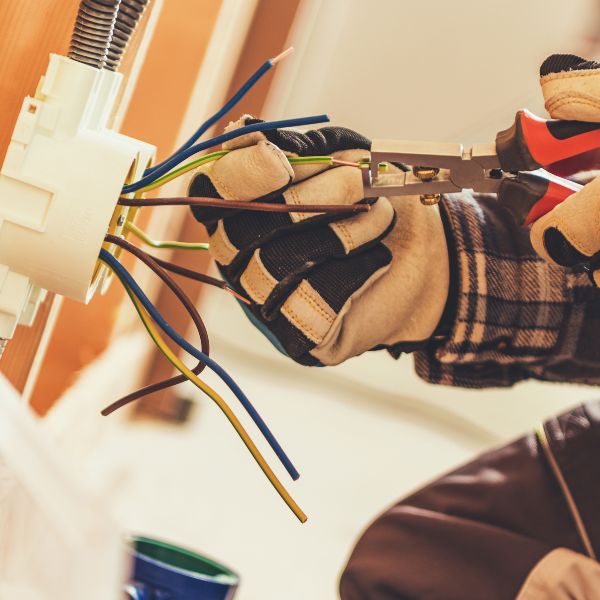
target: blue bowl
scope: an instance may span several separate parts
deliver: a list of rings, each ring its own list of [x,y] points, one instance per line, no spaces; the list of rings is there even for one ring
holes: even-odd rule
[[[232,600],[239,584],[239,576],[229,569],[210,559],[188,550],[164,542],[142,537],[135,537],[132,544],[132,550],[134,562],[132,580],[126,591],[132,600]]]

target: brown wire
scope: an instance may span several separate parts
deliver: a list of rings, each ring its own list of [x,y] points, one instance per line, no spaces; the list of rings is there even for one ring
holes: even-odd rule
[[[218,287],[224,289],[229,287],[226,282],[217,278],[195,271],[186,268],[171,262],[159,258],[153,255],[148,254],[151,258],[163,268],[170,271],[197,281]]]
[[[334,205],[294,205],[252,202],[246,202],[226,200],[206,197],[184,197],[162,198],[128,198],[122,197],[118,199],[120,205],[138,207],[179,205],[194,206],[240,210],[286,213],[333,213],[342,214],[366,212],[370,210],[370,204]]]
[[[106,242],[117,245],[133,255],[143,262],[162,280],[177,297],[189,313],[197,329],[201,342],[201,349],[204,354],[209,355],[209,340],[207,330],[197,309],[185,293],[160,265],[157,260],[136,246],[117,236],[105,235]],[[116,401],[101,411],[102,415],[106,416],[118,409],[144,396],[160,391],[187,381],[187,377],[180,375],[150,385],[129,394]],[[197,375],[201,373],[206,365],[201,362],[191,371]]]
[[[193,270],[184,267],[168,261],[163,260],[153,255],[149,255],[163,268],[167,270],[187,278],[218,287],[229,292],[235,297],[250,306],[252,303],[249,299],[233,289],[225,282],[221,280]]]

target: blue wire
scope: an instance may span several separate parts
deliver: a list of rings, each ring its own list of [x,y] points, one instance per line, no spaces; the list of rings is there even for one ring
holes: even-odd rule
[[[178,334],[168,323],[149,299],[131,275],[120,262],[105,249],[100,250],[100,259],[109,265],[119,278],[123,282],[130,288],[153,319],[165,333],[187,352],[198,360],[204,363],[221,378],[237,398],[248,413],[271,447],[293,480],[297,480],[300,475],[260,415],[247,397],[231,377],[221,366],[208,356],[193,346]]]
[[[229,112],[237,105],[248,92],[273,65],[272,59],[269,59],[252,75],[234,95],[218,112],[204,122],[194,134],[177,150],[169,157],[160,163],[149,168],[145,171],[144,175],[151,174],[164,164],[171,158],[175,156],[189,147],[203,135],[208,129]]]
[[[326,114],[300,118],[258,123],[239,128],[191,146],[180,152],[165,162],[150,174],[145,176],[138,181],[123,187],[122,193],[127,194],[138,190],[151,183],[180,163],[187,158],[199,152],[221,144],[225,142],[249,133],[260,131],[266,131],[281,128],[316,124],[318,123],[329,122],[329,118]]]

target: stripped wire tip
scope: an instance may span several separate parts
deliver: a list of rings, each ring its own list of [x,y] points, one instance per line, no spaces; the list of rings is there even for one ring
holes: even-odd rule
[[[348,166],[354,167],[357,168],[361,168],[361,166],[359,163],[332,158],[331,162],[333,165]]]
[[[294,48],[293,46],[288,48],[275,57],[270,59],[271,64],[274,65],[281,61],[294,52]]]

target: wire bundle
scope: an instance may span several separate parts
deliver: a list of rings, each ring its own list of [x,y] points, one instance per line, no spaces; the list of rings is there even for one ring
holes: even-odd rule
[[[293,46],[276,56],[276,57],[266,60],[250,77],[240,88],[224,105],[221,109],[200,125],[200,126],[194,133],[173,155],[157,165],[148,169],[144,175],[148,175],[165,165],[170,159],[177,156],[191,146],[219,120],[231,111],[263,76],[268,71],[274,66],[293,52]]]
[[[131,275],[116,258],[103,248],[99,258],[110,267],[120,280],[125,288],[149,334],[160,350],[185,378],[194,384],[215,402],[231,423],[259,466],[282,498],[302,523],[307,517],[285,489],[260,452],[235,414],[221,396],[197,376],[206,365],[216,373],[235,395],[261,432],[292,478],[297,479],[299,474],[265,423],[244,393],[226,371],[206,353],[191,345],[172,328],[145,294]],[[190,315],[199,331],[203,348],[208,352],[208,341],[203,323],[193,304],[181,289],[165,271],[149,256],[122,239],[112,236],[107,236],[107,242],[116,243],[142,260],[163,280],[176,295]],[[193,370],[189,369],[166,344],[156,327],[156,323],[177,345],[199,360],[199,365]],[[110,412],[114,407],[109,407],[104,413]],[[175,378],[170,380],[172,386]]]
[[[197,330],[201,348],[195,347],[173,329],[144,293],[133,277],[113,255],[103,248],[99,257],[119,278],[153,341],[180,374],[132,393],[104,409],[101,414],[106,415],[143,396],[187,381],[191,382],[213,400],[229,420],[268,479],[299,520],[304,522],[307,518],[278,479],[226,401],[199,377],[206,366],[215,373],[239,401],[294,481],[300,475],[248,398],[227,372],[210,357],[208,334],[197,309],[168,272],[222,288],[233,295],[240,301],[250,304],[249,300],[232,289],[223,281],[152,256],[120,237],[107,235],[106,244],[115,245],[135,256],[154,272],[175,295],[188,313]],[[258,80],[275,64],[289,53],[291,49],[265,62],[221,109],[206,121],[174,154],[147,170],[139,181],[124,186],[119,205],[137,207],[166,205],[207,206],[231,210],[316,213],[355,213],[369,210],[369,203],[344,206],[320,205],[290,205],[274,202],[248,202],[230,201],[218,198],[152,198],[130,197],[135,193],[154,189],[195,168],[226,155],[228,151],[217,151],[179,167],[180,163],[197,153],[249,133],[284,127],[307,125],[329,121],[326,115],[257,123],[236,129],[202,142],[197,141],[208,129],[237,104]],[[207,250],[209,244],[154,240],[131,221],[125,221],[125,230],[150,246],[157,248],[175,248],[189,250]],[[358,167],[361,165],[336,160],[329,156],[289,157],[290,162],[324,164],[329,165],[344,164]],[[193,369],[188,368],[170,348],[160,334],[160,328],[177,346],[198,361]],[[129,11],[137,8],[140,16],[147,1],[141,0],[122,0],[123,15],[133,18]],[[120,55],[116,52],[110,56],[117,62]],[[117,34],[118,42],[125,41]],[[124,18],[127,27],[132,25]]]
[[[239,128],[214,137],[202,142],[190,145],[164,161],[149,171],[138,181],[124,186],[122,190],[122,194],[129,194],[140,190],[152,183],[188,158],[198,153],[237,138],[251,133],[289,127],[297,127],[327,122],[329,118],[326,114],[313,116],[256,123]]]

